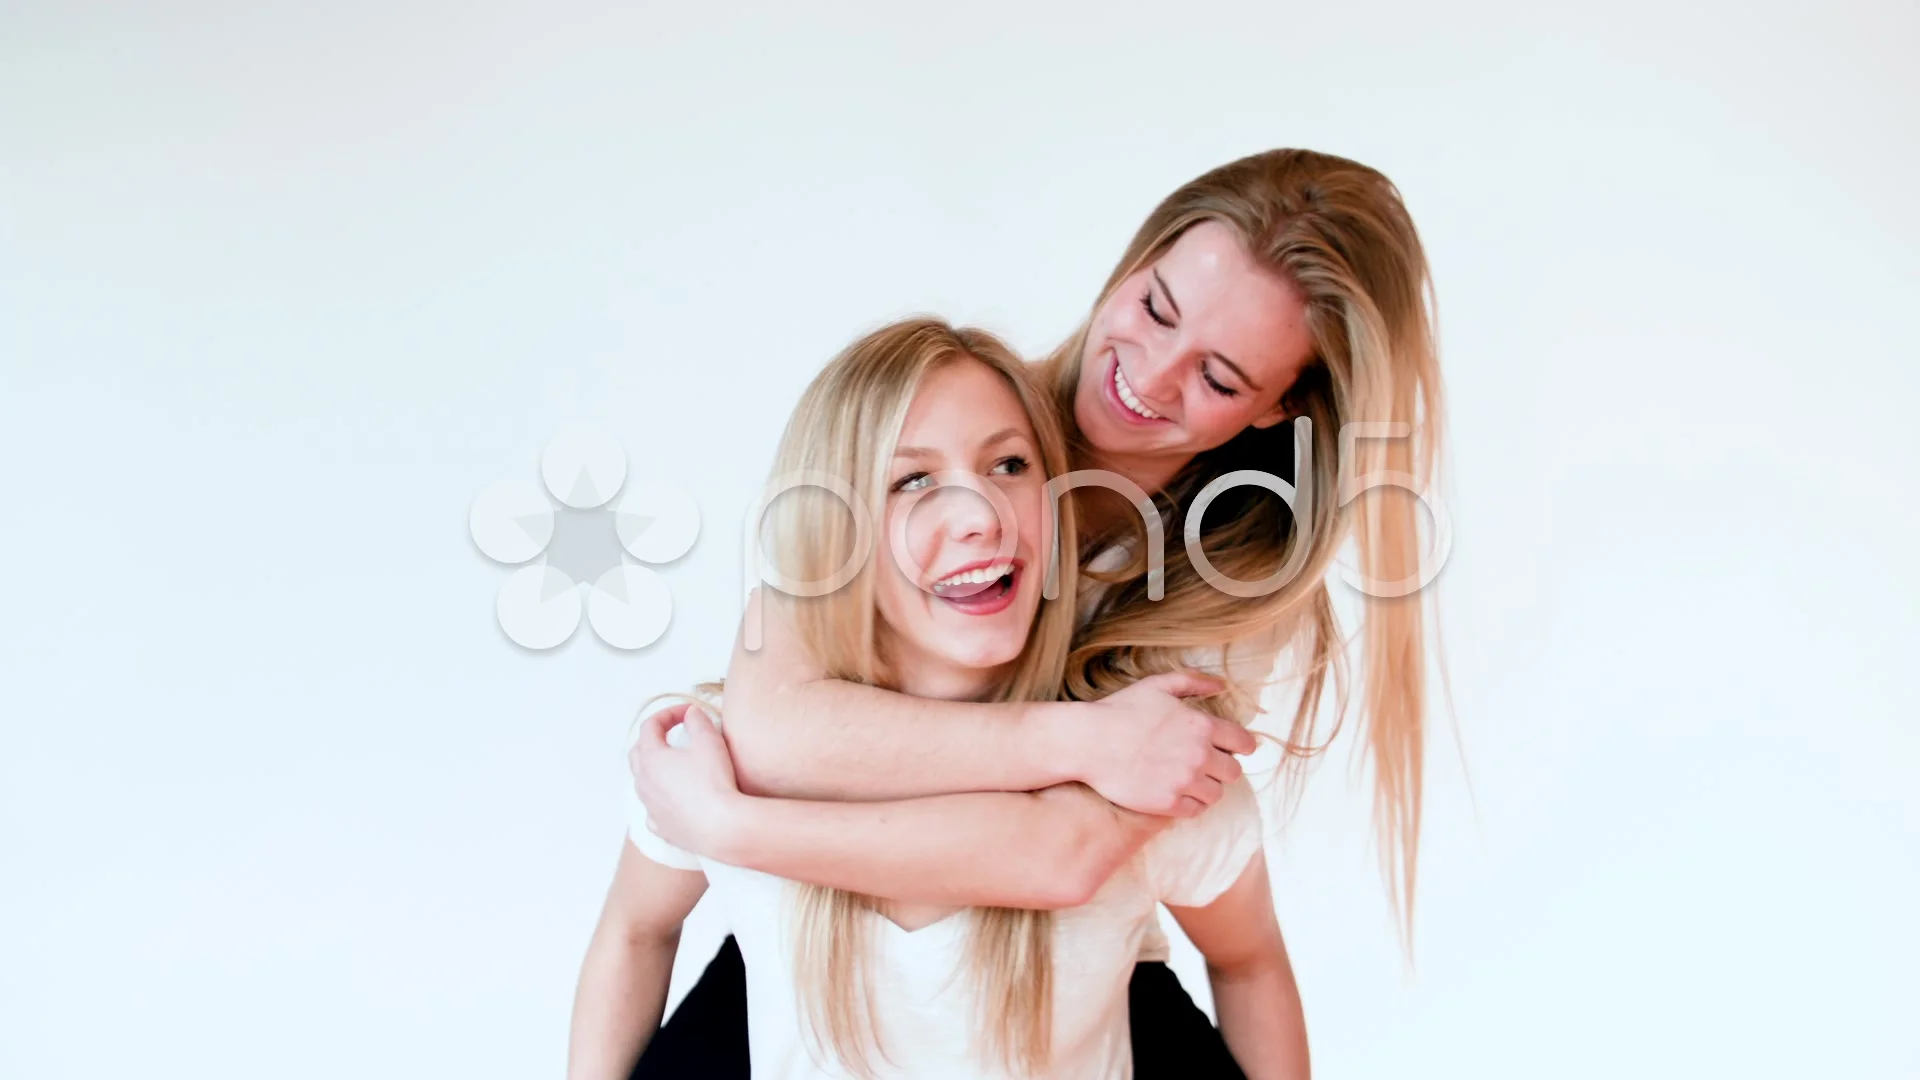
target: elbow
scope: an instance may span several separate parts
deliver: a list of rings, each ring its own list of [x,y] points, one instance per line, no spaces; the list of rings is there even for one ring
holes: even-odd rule
[[[622,931],[617,937],[619,950],[630,957],[640,957],[650,955],[662,955],[668,958],[668,964],[677,951],[682,929],[680,923],[669,927],[629,927]]]
[[[1112,875],[1115,868],[1108,860],[1083,857],[1074,861],[1069,871],[1048,898],[1051,902],[1049,911],[1082,906],[1091,902]]]
[[[736,702],[729,700],[722,721],[727,749],[733,765],[737,784],[743,793],[759,796],[783,795],[788,778],[782,767],[790,758],[778,743],[779,724],[767,724],[763,710],[751,701]]]
[[[1048,897],[1049,905],[1045,910],[1060,910],[1082,906],[1091,902],[1105,880],[1104,876],[1080,868]]]
[[[1052,880],[1046,882],[1038,889],[1018,891],[1004,906],[1041,911],[1056,911],[1081,906],[1089,902],[1098,888],[1090,883],[1090,877],[1085,875],[1062,876],[1055,866]]]
[[[1029,795],[1043,810],[1028,823],[1026,835],[1034,839],[1017,847],[1034,861],[1019,878],[1034,887],[1008,905],[1041,910],[1056,910],[1081,906],[1091,902],[1114,874],[1130,859],[1140,844],[1134,831],[1119,826],[1110,803],[1080,785],[1059,785]]]
[[[795,799],[808,797],[816,793],[804,785],[805,777],[793,770],[793,757],[781,753],[778,745],[770,745],[764,740],[751,739],[736,743],[729,740],[729,749],[733,765],[736,785],[741,793],[750,797]]]
[[[666,912],[656,912],[645,908],[631,909],[606,912],[599,929],[601,934],[622,951],[633,952],[676,948],[686,920]]]
[[[682,923],[628,917],[624,918],[603,918],[590,939],[588,965],[607,965],[626,970],[650,955],[665,956],[669,965],[681,938]]]
[[[1039,871],[1047,884],[1030,906],[1040,910],[1057,910],[1081,906],[1091,902],[1124,861],[1124,854],[1096,830],[1073,830],[1063,851],[1056,852]]]

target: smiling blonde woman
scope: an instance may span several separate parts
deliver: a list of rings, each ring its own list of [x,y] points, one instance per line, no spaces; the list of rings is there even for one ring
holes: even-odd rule
[[[760,650],[737,648],[729,674],[734,721],[727,740],[741,787],[756,795],[865,801],[972,791],[1027,791],[1080,780],[1126,811],[1185,817],[1213,804],[1240,774],[1232,755],[1253,749],[1245,729],[1268,682],[1288,682],[1284,799],[1297,798],[1305,767],[1328,743],[1317,722],[1350,720],[1371,768],[1382,871],[1409,942],[1415,890],[1427,704],[1426,596],[1413,499],[1357,482],[1387,476],[1418,490],[1432,473],[1443,424],[1430,283],[1423,247],[1397,189],[1376,169],[1305,150],[1271,150],[1213,169],[1167,196],[1137,231],[1078,330],[1041,367],[1068,432],[1074,468],[1107,468],[1148,494],[1168,542],[1163,574],[1150,574],[1139,519],[1123,500],[1083,498],[1081,560],[1102,586],[1089,591],[1061,702],[963,703],[914,698],[831,676],[812,661],[795,626],[770,618]],[[1040,907],[1087,896],[1137,852],[1138,838],[1116,818],[1087,822],[1067,803],[1012,835],[1002,822],[951,815],[909,836],[850,824],[837,842],[786,846],[812,860],[768,858],[760,867],[809,881],[853,874],[867,890],[912,889],[927,870],[913,853],[930,843],[948,850],[956,897]],[[1133,1030],[1140,1075],[1193,1076],[1219,1039],[1165,970],[1166,942],[1150,933],[1137,971]],[[652,1075],[712,1075],[725,1068],[695,1045],[706,1034],[738,1042],[738,955],[724,949],[656,1048],[679,1062]],[[675,751],[642,746],[632,757],[636,786],[663,832],[690,847],[709,842],[676,781]],[[1352,647],[1336,623],[1327,578],[1335,553],[1352,543],[1365,611]],[[1227,678],[1226,693],[1187,703],[1172,691],[1201,689],[1176,673],[1196,666]],[[1217,487],[1252,469],[1297,486],[1296,506],[1258,486]],[[1267,592],[1220,587],[1220,577],[1255,583],[1293,567]],[[1349,651],[1357,652],[1362,679],[1349,709]],[[1205,560],[1192,559],[1181,539],[1193,535]],[[1275,1023],[1297,1023],[1297,1004],[1282,1009]],[[692,1036],[681,1052],[675,1025]]]
[[[984,906],[955,899],[977,887],[953,873],[951,853],[934,842],[917,854],[911,885],[879,896],[859,889],[875,868],[851,866],[841,880],[807,884],[746,867],[770,859],[811,858],[802,848],[878,827],[908,834],[954,816],[1004,823],[1009,842],[1062,806],[1105,817],[1108,804],[1079,784],[1039,793],[968,793],[870,805],[757,798],[739,792],[719,733],[697,708],[682,721],[690,738],[681,778],[710,827],[698,858],[668,843],[639,810],[581,979],[570,1068],[575,1077],[623,1076],[660,1015],[680,922],[710,886],[731,922],[746,964],[752,1075],[759,1077],[1124,1077],[1131,1074],[1127,984],[1160,902],[1173,904],[1216,970],[1257,974],[1215,988],[1230,1043],[1269,1074],[1294,1052],[1292,1032],[1267,1022],[1292,985],[1267,889],[1257,810],[1245,781],[1236,778],[1215,807],[1169,830],[1145,815],[1125,815],[1137,854],[1074,905]],[[843,483],[877,512],[879,532],[898,541],[897,558],[867,559],[847,586],[818,597],[771,599],[832,677],[917,697],[962,702],[1051,702],[1061,694],[1075,618],[1073,563],[1062,567],[1063,599],[1042,597],[1043,567],[1057,542],[1073,550],[1074,513],[1052,514],[1044,484],[1066,466],[1065,444],[1043,394],[1012,355],[988,335],[918,319],[879,330],[840,355],[806,392],[784,436],[775,476],[810,474]],[[771,545],[785,573],[821,581],[859,549],[850,514],[833,498],[806,490],[774,502]],[[640,744],[665,747],[666,717],[642,725]],[[779,835],[778,851],[754,847]]]

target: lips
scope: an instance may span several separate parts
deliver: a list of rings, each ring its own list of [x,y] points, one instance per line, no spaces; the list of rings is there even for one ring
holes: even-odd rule
[[[1138,426],[1153,426],[1170,423],[1168,419],[1148,408],[1126,382],[1116,354],[1110,349],[1107,354],[1112,358],[1112,368],[1108,377],[1103,380],[1103,395],[1116,416],[1124,422]]]
[[[1143,404],[1126,380],[1122,366],[1116,361],[1114,368],[1114,385],[1117,395],[1128,409],[1143,418],[1151,420],[1164,419],[1159,414],[1148,408]]]
[[[1011,604],[1017,592],[1024,565],[1020,560],[993,560],[980,562],[957,570],[934,582],[929,588],[931,594],[954,610],[967,614],[981,616],[997,613]]]
[[[1012,559],[972,564],[932,583],[931,590],[937,595],[947,598],[968,596],[985,590],[1012,574],[1017,564]]]

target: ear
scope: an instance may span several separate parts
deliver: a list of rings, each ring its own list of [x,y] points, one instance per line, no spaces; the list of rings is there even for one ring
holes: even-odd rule
[[[1254,428],[1263,429],[1270,428],[1290,418],[1290,414],[1286,403],[1284,399],[1267,412],[1254,419],[1249,425]]]

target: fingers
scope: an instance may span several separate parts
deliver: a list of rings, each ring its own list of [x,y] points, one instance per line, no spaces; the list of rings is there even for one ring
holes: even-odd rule
[[[1199,802],[1204,806],[1210,806],[1219,800],[1224,792],[1224,786],[1219,780],[1204,775],[1195,779],[1183,792],[1183,798],[1190,798]]]
[[[1220,750],[1211,750],[1205,770],[1205,775],[1224,785],[1239,780],[1244,773],[1239,758]]]
[[[1232,754],[1250,754],[1258,747],[1257,740],[1250,730],[1235,722],[1217,717],[1211,717],[1211,741],[1215,747]]]
[[[683,726],[686,730],[688,738],[686,745],[700,747],[724,746],[719,730],[712,717],[706,710],[697,705],[691,705],[686,710]]]
[[[642,721],[635,746],[667,746],[667,732],[676,725],[682,724],[689,706],[677,704],[655,712]]]
[[[1223,682],[1216,677],[1195,671],[1180,671],[1151,676],[1142,680],[1140,684],[1147,684],[1160,691],[1176,697],[1207,696],[1221,692],[1224,688]]]
[[[1206,805],[1190,795],[1181,795],[1171,816],[1178,818],[1189,818],[1197,815],[1206,809]]]

